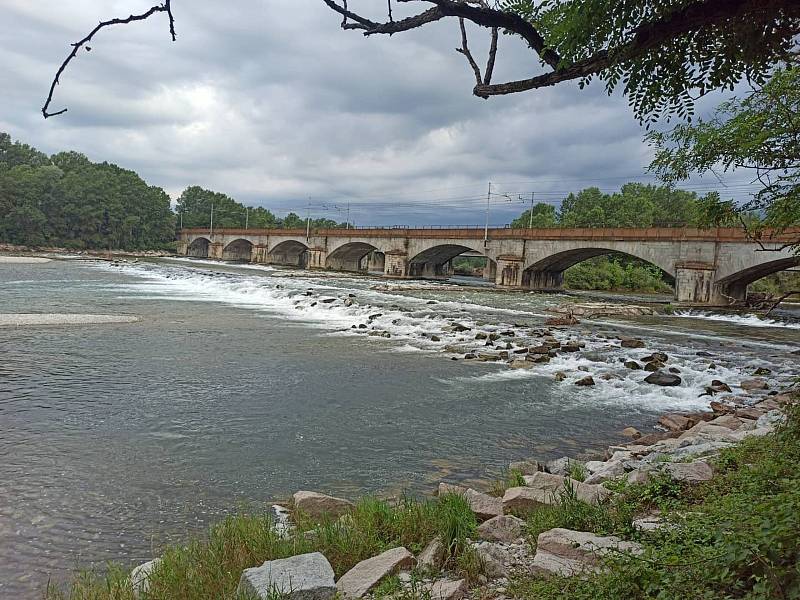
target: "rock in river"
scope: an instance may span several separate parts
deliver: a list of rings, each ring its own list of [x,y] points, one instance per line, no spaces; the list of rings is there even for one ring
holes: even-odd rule
[[[293,495],[294,505],[296,509],[308,515],[313,518],[318,518],[325,515],[338,516],[342,515],[354,506],[349,500],[338,498],[315,492],[309,491],[298,491]]]
[[[682,383],[682,379],[677,375],[663,372],[659,370],[652,373],[646,377],[644,381],[650,384],[662,386],[678,386]]]

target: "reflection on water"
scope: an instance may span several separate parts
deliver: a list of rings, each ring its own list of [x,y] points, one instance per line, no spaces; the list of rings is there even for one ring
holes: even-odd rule
[[[392,284],[392,291],[381,291],[386,281],[255,267],[206,266],[168,260],[116,268],[106,264],[58,261],[44,265],[4,266],[0,271],[0,301],[3,312],[72,312],[140,315],[142,321],[129,325],[0,329],[0,455],[0,597],[35,597],[50,575],[61,581],[75,565],[100,565],[110,559],[130,564],[153,557],[170,540],[182,540],[243,505],[260,505],[306,487],[342,494],[428,492],[441,479],[482,479],[514,459],[532,455],[544,458],[601,449],[627,424],[647,428],[661,410],[705,406],[697,392],[713,377],[737,384],[753,366],[770,366],[776,385],[787,371],[798,332],[784,327],[760,328],[730,322],[677,318],[595,322],[557,335],[585,340],[586,350],[531,370],[513,371],[503,365],[449,360],[448,351],[512,352],[533,343],[547,306],[570,300],[564,295],[512,294],[420,283]],[[643,374],[627,372],[620,361],[659,349],[682,371],[684,386],[665,390],[642,383]],[[624,351],[612,337],[623,329],[647,339],[647,349]],[[596,390],[577,388],[569,383],[586,372],[598,375]],[[474,338],[477,331],[499,334],[492,347]],[[569,379],[558,385],[552,375],[567,371]],[[715,355],[712,359],[695,356],[701,348]]]

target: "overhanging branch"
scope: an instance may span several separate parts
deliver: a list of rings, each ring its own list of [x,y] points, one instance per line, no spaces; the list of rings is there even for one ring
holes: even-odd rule
[[[71,61],[76,58],[79,50],[85,47],[86,51],[91,51],[90,47],[86,46],[98,32],[107,27],[145,20],[157,13],[167,13],[169,20],[169,29],[172,40],[176,42],[175,22],[171,7],[171,0],[166,0],[163,4],[155,5],[145,12],[125,18],[116,18],[101,22],[86,36],[81,40],[72,44],[72,50],[57,71],[52,81],[46,101],[41,111],[45,119],[65,113],[69,109],[65,108],[55,112],[49,112],[56,86],[60,83],[60,78]]]

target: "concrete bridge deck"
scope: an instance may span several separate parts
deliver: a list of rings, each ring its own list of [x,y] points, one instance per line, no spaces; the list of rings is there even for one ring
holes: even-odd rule
[[[637,258],[656,266],[675,280],[676,301],[691,304],[726,305],[733,299],[744,299],[748,284],[762,277],[800,264],[800,257],[783,245],[800,237],[800,232],[762,232],[762,246],[754,242],[739,228],[698,229],[694,228],[592,228],[490,229],[486,237],[483,229],[461,228],[438,229],[422,228],[319,229],[310,230],[252,229],[196,229],[183,229],[178,236],[178,251],[181,255],[321,269],[361,272],[380,269],[387,277],[402,278],[416,277],[437,278],[452,275],[452,260],[462,254],[487,257],[484,277],[505,288],[552,290],[562,288],[564,269],[594,256],[618,253]]]

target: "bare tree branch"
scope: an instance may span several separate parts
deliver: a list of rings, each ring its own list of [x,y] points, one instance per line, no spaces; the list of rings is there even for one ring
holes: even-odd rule
[[[155,5],[145,12],[137,15],[131,15],[126,18],[116,18],[101,22],[85,37],[81,40],[72,44],[72,50],[61,65],[52,81],[46,101],[41,110],[44,118],[60,115],[68,111],[67,107],[55,112],[49,112],[56,86],[60,83],[60,78],[71,61],[76,58],[80,49],[85,47],[86,51],[91,51],[90,47],[86,46],[101,29],[115,25],[126,24],[147,19],[157,13],[167,13],[169,20],[170,35],[173,41],[177,41],[174,23],[174,17],[171,8],[171,0],[165,0],[164,4]]]
[[[494,27],[492,30],[491,43],[485,73],[483,84],[490,85],[496,58],[498,41],[498,28]]]
[[[789,297],[793,295],[800,295],[800,290],[794,290],[787,292],[780,296],[772,305],[766,312],[764,315],[765,318],[769,316],[772,311],[780,304]]]
[[[482,78],[480,70],[469,49],[465,22],[463,18],[459,18],[459,23],[462,43],[461,48],[456,48],[456,51],[464,55],[471,67],[475,76],[478,85],[481,85]]]

